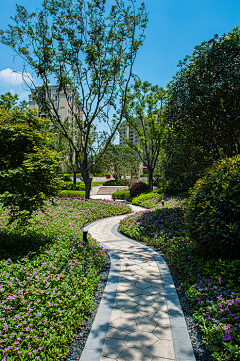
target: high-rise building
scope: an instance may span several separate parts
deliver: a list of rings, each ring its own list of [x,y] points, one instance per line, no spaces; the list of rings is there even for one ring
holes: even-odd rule
[[[79,114],[82,119],[83,115],[82,108],[76,101],[76,94],[78,97],[78,93],[69,92],[66,96],[63,90],[58,93],[57,91],[58,87],[56,86],[49,86],[49,96],[46,91],[46,98],[49,98],[52,102],[55,109],[57,109],[58,115],[62,118],[60,119],[64,120],[68,117],[70,123],[73,119],[73,114]],[[34,96],[34,93],[37,92],[38,87],[36,90],[32,90],[32,94],[29,95],[29,108],[36,109],[38,110],[39,108]],[[48,116],[43,112],[41,112],[40,117],[45,118]],[[54,111],[53,114],[54,116]]]
[[[138,138],[137,134],[131,126],[130,128],[127,124],[123,122],[120,126],[120,137],[119,144],[122,145],[126,145],[128,144],[124,141],[123,137],[125,137],[132,143],[140,145]],[[121,135],[122,133],[122,137]]]

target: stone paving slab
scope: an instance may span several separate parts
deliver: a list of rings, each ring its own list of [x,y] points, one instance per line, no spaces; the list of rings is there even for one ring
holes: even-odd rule
[[[195,361],[195,359],[181,306],[167,265],[161,256],[150,248],[120,234],[117,229],[120,220],[127,215],[123,215],[94,222],[85,228],[93,237],[99,241],[111,257],[111,266],[108,281],[94,322],[86,344],[79,361]],[[135,211],[141,208],[134,206]]]

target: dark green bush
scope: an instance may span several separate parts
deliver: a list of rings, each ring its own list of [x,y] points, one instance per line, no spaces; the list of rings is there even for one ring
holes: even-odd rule
[[[130,195],[131,197],[135,197],[140,194],[146,192],[149,188],[147,184],[142,182],[135,182],[130,188]]]
[[[130,185],[130,181],[128,180],[123,179],[119,180],[110,180],[103,183],[103,186],[128,186]]]
[[[78,191],[82,190],[81,191],[85,190],[85,184],[82,182],[76,182],[76,186],[75,183],[74,185],[72,181],[68,182],[65,182],[62,189],[67,190],[80,190]]]
[[[130,191],[128,190],[119,190],[121,191],[117,191],[113,193],[112,194],[112,199],[122,199],[126,200],[130,195]]]
[[[208,170],[203,178],[198,180],[192,190],[190,190],[190,196],[186,208],[185,220],[187,235],[198,245],[200,252],[210,257],[216,258],[235,259],[240,258],[240,154],[232,158],[226,159],[215,165]]]

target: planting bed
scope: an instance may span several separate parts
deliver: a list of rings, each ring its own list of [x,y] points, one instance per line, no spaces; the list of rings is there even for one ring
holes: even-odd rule
[[[97,242],[92,239],[85,245],[82,240],[82,227],[86,224],[100,218],[128,213],[132,210],[125,204],[103,200],[92,200],[76,199],[57,199],[55,205],[49,204],[46,213],[36,213],[31,227],[25,234],[7,226],[8,213],[1,210],[0,238],[0,356],[2,361],[15,360],[61,360],[68,350],[70,341],[73,337],[73,332],[82,322],[93,306],[93,294],[99,282],[99,274],[106,258],[105,254]]]

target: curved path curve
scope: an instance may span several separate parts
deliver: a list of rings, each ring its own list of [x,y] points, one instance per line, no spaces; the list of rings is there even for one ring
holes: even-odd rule
[[[86,344],[79,361],[196,361],[192,348],[185,320],[175,287],[167,265],[161,256],[151,248],[124,236],[117,231],[119,221],[128,215],[109,218],[94,222],[84,228],[104,247],[111,259],[111,265],[107,284]],[[133,207],[134,212],[143,208]]]

